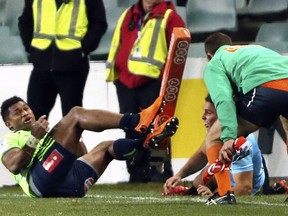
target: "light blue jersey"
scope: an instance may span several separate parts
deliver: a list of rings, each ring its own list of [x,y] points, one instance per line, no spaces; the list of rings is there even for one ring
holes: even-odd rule
[[[262,162],[262,156],[259,148],[255,138],[253,134],[251,134],[246,138],[252,143],[252,147],[249,151],[249,155],[237,161],[233,161],[231,165],[231,172],[230,170],[231,181],[232,187],[235,186],[235,183],[232,175],[235,173],[239,173],[244,172],[253,171],[253,189],[252,193],[253,195],[257,193],[263,185],[265,179],[265,175]]]

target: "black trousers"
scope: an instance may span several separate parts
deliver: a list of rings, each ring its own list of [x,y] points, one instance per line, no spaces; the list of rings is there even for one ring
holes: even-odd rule
[[[119,104],[120,109],[120,113],[127,113],[125,112],[137,113],[151,105],[159,95],[161,84],[158,80],[154,80],[140,87],[130,89],[120,82],[115,83],[116,87]],[[166,169],[167,170],[169,178],[172,174],[172,170],[170,157],[166,163],[160,158],[150,158],[150,150],[144,150],[142,151],[138,151],[135,156],[131,158],[126,161],[128,171],[130,175],[130,182],[147,182],[153,180],[153,175],[157,172],[155,168],[150,166],[150,162],[161,161],[161,159],[164,164],[164,173]],[[135,133],[131,134],[127,133],[126,136],[128,138],[136,138]],[[159,181],[164,181],[160,177]]]
[[[67,71],[63,72],[53,71],[54,72],[46,71],[42,71],[34,69],[31,73],[30,78],[28,85],[27,96],[27,102],[34,112],[36,119],[45,114],[48,116],[54,105],[58,94],[60,96],[62,112],[63,116],[67,114],[72,107],[77,106],[82,106],[82,102],[84,89],[86,82],[89,70],[89,65],[84,64],[81,71]]]

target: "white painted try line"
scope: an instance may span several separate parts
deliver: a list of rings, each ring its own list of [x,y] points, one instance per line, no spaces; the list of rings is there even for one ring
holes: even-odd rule
[[[86,195],[86,197],[91,198],[103,198],[110,199],[121,199],[129,201],[129,200],[146,201],[151,201],[161,203],[179,202],[186,201],[190,201],[198,203],[200,203],[200,202],[204,204],[207,199],[207,198],[200,197],[196,197],[186,196],[182,197],[172,196],[168,197],[166,196],[162,198],[156,197],[146,197],[142,196],[140,197],[120,196],[112,196],[94,195]],[[288,203],[278,203],[261,202],[257,201],[237,201],[237,204],[243,204],[256,205],[275,206],[288,206]],[[117,201],[115,200],[115,202],[119,202]]]
[[[150,197],[140,196],[136,197],[130,196],[112,196],[94,195],[89,195],[89,194],[85,197],[91,198],[110,199],[114,199],[130,201],[145,202],[150,201],[154,203],[156,202],[159,203],[181,202],[185,201],[202,202],[204,203],[207,199],[205,199],[201,197],[193,197],[193,199],[190,198],[192,197],[186,196],[179,197],[175,196],[171,197],[166,196],[162,198],[156,197]],[[120,202],[116,200],[115,200],[115,202]]]
[[[202,203],[204,204],[207,199],[207,198],[200,197],[182,196],[184,197],[172,196],[166,196],[162,198],[156,197],[147,197],[143,196],[139,197],[121,196],[113,196],[93,195],[89,195],[89,194],[85,196],[86,198],[111,199],[111,200],[107,200],[107,202],[112,203],[117,203],[121,202],[119,200],[126,200],[127,202],[136,201],[141,202],[148,201],[160,203],[166,203],[177,202],[190,201],[198,203]],[[240,201],[242,202],[237,201],[237,204],[261,205],[270,206],[288,206],[288,203],[283,203],[274,203],[254,201]],[[0,198],[14,197],[19,198],[23,198],[32,199],[30,198],[24,194],[18,195],[20,194],[10,194],[2,193],[1,195],[0,193]],[[112,199],[119,199],[117,200],[119,201],[115,200]],[[71,198],[66,198],[69,199]]]

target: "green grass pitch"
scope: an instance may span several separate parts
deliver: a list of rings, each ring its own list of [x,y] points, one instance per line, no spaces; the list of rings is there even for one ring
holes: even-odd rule
[[[288,195],[275,195],[237,196],[237,205],[226,206],[205,206],[204,202],[208,197],[174,196],[168,196],[164,197],[161,195],[162,189],[162,184],[158,183],[136,184],[121,183],[117,184],[97,184],[90,189],[85,198],[50,198],[32,199],[24,195],[19,187],[6,187],[0,188],[0,215],[7,216],[13,215],[17,216],[22,215],[32,216],[36,215],[63,216],[80,216],[84,215],[113,216],[162,216],[203,215],[224,216],[241,215],[245,216],[256,215],[268,216],[273,215],[288,215],[288,203],[284,202]]]

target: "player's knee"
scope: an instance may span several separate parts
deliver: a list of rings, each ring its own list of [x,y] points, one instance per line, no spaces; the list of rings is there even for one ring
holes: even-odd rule
[[[243,185],[239,191],[237,195],[251,195],[252,193],[253,188],[252,187],[251,185]]]
[[[82,109],[83,111],[83,107],[77,106],[75,106],[71,108],[70,112],[73,113],[77,113],[81,111]]]
[[[83,108],[79,106],[75,106],[72,108],[71,109],[67,115],[69,115],[71,117],[76,119],[79,118],[79,114],[82,112]]]

